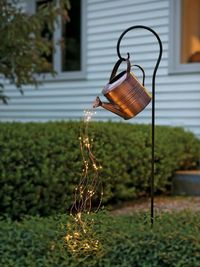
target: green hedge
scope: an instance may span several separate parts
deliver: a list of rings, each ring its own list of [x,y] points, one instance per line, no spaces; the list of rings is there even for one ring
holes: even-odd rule
[[[145,214],[134,214],[134,216],[118,217],[113,217],[100,213],[94,218],[95,222],[95,233],[101,245],[101,250],[94,253],[88,253],[84,252],[73,256],[64,245],[63,237],[66,235],[65,226],[69,217],[63,216],[55,218],[30,218],[20,222],[13,222],[9,220],[0,221],[0,266],[5,267],[78,267],[127,267],[131,266],[138,267],[199,267],[200,259],[200,215],[198,214],[181,212],[176,214],[172,213],[163,214],[156,220],[153,231],[148,223],[145,224]]]
[[[18,123],[0,123],[0,130],[0,211],[2,215],[6,213],[14,218],[18,218],[26,214],[34,215],[39,214],[43,216],[54,214],[58,212],[65,212],[72,202],[74,188],[77,184],[80,178],[82,167],[81,155],[79,145],[80,122],[53,122],[49,123],[28,123],[24,124]],[[151,151],[150,126],[146,125],[136,125],[121,123],[99,123],[92,123],[89,129],[90,135],[94,140],[94,153],[103,167],[101,174],[104,187],[104,203],[108,203],[123,200],[127,200],[147,193],[149,185],[149,179],[151,172]],[[170,178],[176,169],[185,168],[194,168],[199,158],[199,141],[192,133],[186,132],[180,128],[161,127],[156,127],[156,146],[155,150],[156,160],[156,171],[155,184],[157,192],[164,192],[170,184]]]

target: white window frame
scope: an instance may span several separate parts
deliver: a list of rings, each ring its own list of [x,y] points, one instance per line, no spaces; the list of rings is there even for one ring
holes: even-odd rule
[[[70,80],[85,79],[86,77],[86,0],[81,0],[81,70],[77,71],[62,71],[62,56],[61,47],[58,43],[59,39],[60,41],[62,37],[61,24],[61,20],[62,19],[58,18],[58,23],[56,23],[55,30],[53,36],[53,41],[55,45],[55,51],[53,54],[53,64],[54,70],[58,73],[54,76],[53,76],[49,73],[42,73],[38,75],[37,79],[40,80],[44,81],[59,80]],[[36,0],[27,0],[27,10],[28,14],[34,14],[36,11]]]
[[[169,28],[170,32],[169,37],[169,74],[194,73],[199,72],[200,72],[200,63],[181,63],[180,57],[181,55],[181,0],[170,0],[170,17]]]

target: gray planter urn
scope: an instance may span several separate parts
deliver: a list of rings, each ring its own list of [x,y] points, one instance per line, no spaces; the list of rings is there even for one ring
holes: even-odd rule
[[[187,171],[177,171],[174,176],[172,180],[172,193],[175,195],[179,195],[196,196],[200,196],[200,170],[191,170]]]

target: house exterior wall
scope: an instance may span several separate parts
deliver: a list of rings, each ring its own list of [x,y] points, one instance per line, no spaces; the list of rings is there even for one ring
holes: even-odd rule
[[[90,108],[95,97],[100,94],[103,87],[108,81],[112,69],[117,59],[116,49],[116,45],[118,38],[123,31],[127,28],[134,25],[143,25],[151,27],[159,34],[163,44],[163,55],[161,63],[157,73],[156,82],[156,124],[163,125],[182,126],[192,131],[200,137],[200,77],[199,73],[169,75],[168,62],[169,56],[169,44],[170,0],[128,0],[124,1],[118,0],[86,0],[85,14],[86,18],[85,47],[86,58],[85,71],[86,74],[84,79],[66,80],[50,80],[45,82],[36,89],[30,86],[24,87],[24,95],[20,94],[13,85],[6,84],[6,94],[10,97],[9,104],[0,106],[0,121],[40,121],[78,119],[82,118],[84,109]],[[130,52],[131,56],[131,60],[133,64],[139,64],[146,70],[146,86],[151,92],[151,83],[152,75],[158,54],[158,45],[156,39],[151,33],[144,30],[136,30],[128,33],[122,42],[122,53]],[[151,123],[151,105],[150,105],[135,118],[127,122],[132,123]],[[123,119],[105,110],[99,108],[94,119],[101,120],[123,121]],[[135,74],[141,81],[142,75],[138,70],[134,69]]]

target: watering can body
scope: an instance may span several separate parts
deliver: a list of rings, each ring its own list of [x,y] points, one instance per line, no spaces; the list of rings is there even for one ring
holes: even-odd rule
[[[131,67],[129,59],[127,59],[127,70],[120,73],[116,75],[117,70],[122,61],[121,58],[115,65],[112,72],[109,82],[104,88],[102,92],[104,96],[108,99],[109,103],[102,102],[98,96],[93,105],[94,108],[101,106],[106,109],[120,116],[126,120],[131,118],[135,116],[140,112],[148,105],[151,100],[151,96],[142,84],[138,80],[135,76],[130,70]]]

